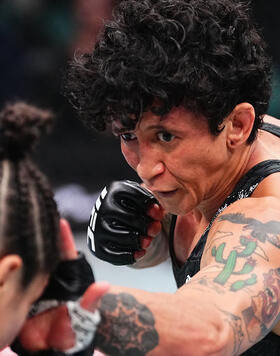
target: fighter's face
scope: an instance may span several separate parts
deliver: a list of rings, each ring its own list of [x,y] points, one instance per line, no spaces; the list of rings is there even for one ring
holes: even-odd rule
[[[0,306],[1,314],[0,326],[1,330],[0,341],[0,350],[12,343],[12,342],[19,332],[25,321],[28,315],[31,306],[34,302],[42,293],[46,285],[49,276],[44,275],[40,275],[34,279],[27,288],[23,290],[18,279],[16,277],[10,284],[9,289],[4,295],[2,294]]]
[[[135,130],[131,131],[122,130],[121,126],[116,123],[113,129],[120,135],[122,152],[128,163],[138,174],[148,189],[152,191],[167,212],[175,214],[185,214],[206,200],[213,199],[222,186],[228,155],[223,131],[219,136],[214,136],[210,133],[206,120],[199,118],[189,111],[181,107],[177,107],[164,117],[160,117],[149,112],[145,113]]]

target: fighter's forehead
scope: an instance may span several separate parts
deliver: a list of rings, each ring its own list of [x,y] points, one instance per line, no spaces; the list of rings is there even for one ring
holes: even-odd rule
[[[136,130],[139,125],[144,126],[146,129],[158,127],[158,128],[163,126],[166,121],[167,123],[170,119],[170,116],[168,115],[159,116],[151,112],[147,112],[143,114],[143,115],[138,121],[135,119],[129,119],[130,123],[129,125],[126,125],[119,119],[114,120],[111,125],[112,130],[113,134],[118,135],[124,132],[132,131]]]
[[[118,135],[124,132],[131,131],[134,129],[135,129],[137,123],[135,120],[135,124],[134,126],[132,122],[130,126],[124,124],[120,119],[117,119],[112,122],[111,127],[112,132],[114,135]]]

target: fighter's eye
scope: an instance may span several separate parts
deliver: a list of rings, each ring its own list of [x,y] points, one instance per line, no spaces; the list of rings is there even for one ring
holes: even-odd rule
[[[157,136],[160,141],[167,142],[171,142],[175,137],[175,136],[166,131],[162,131],[158,133],[157,132]]]
[[[132,133],[122,133],[124,134],[120,134],[120,138],[124,141],[128,142],[129,141],[135,140],[136,139],[136,135]]]

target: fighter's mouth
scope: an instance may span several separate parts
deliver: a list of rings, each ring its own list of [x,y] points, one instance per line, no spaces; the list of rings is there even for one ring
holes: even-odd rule
[[[175,190],[165,191],[156,191],[155,194],[160,198],[168,198],[173,197],[176,193],[178,189],[173,189]]]

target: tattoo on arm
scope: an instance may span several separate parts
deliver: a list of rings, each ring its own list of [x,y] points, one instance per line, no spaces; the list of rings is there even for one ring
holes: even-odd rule
[[[251,298],[251,306],[242,311],[243,318],[245,322],[247,332],[249,341],[253,343],[257,342],[267,334],[273,327],[279,318],[280,296],[280,268],[275,269],[271,269],[268,273],[263,274],[264,279],[263,284],[263,289],[256,295]]]
[[[233,347],[233,354],[236,355],[238,354],[239,355],[240,348],[242,343],[244,339],[244,333],[242,329],[242,323],[241,318],[233,314],[223,310],[221,310],[226,316],[226,320],[229,324],[233,332],[233,338],[234,342]]]
[[[100,310],[101,311],[102,319],[96,335],[96,346],[109,355],[128,356],[143,356],[158,345],[159,341],[159,336],[155,328],[155,321],[152,312],[144,305],[139,303],[134,296],[124,293],[119,294],[107,294],[102,298]]]
[[[207,274],[201,274],[200,278],[199,279],[195,278],[190,280],[189,285],[190,285],[192,290],[194,289],[199,290],[203,293],[207,292],[208,289],[210,289],[218,294],[222,295],[226,293],[226,290],[222,287],[221,287],[216,283],[210,279],[208,278]],[[214,271],[221,268],[217,265],[212,265],[211,268]],[[211,271],[209,267],[205,268],[209,271]]]
[[[279,310],[280,308],[280,268],[275,269],[270,269],[268,273],[263,273],[263,289],[258,294],[251,297],[251,305],[242,311],[242,318],[223,310],[220,310],[227,316],[227,320],[233,330],[234,338],[234,354],[239,354],[240,347],[245,337],[242,327],[242,319],[246,329],[248,340],[253,344],[258,342],[268,334],[279,320],[280,316]]]
[[[279,237],[280,233],[280,222],[272,220],[265,223],[253,218],[246,218],[244,214],[240,213],[235,213],[231,214],[225,214],[220,216],[219,221],[229,221],[235,224],[240,224],[245,225],[242,231],[251,230],[251,237],[263,243],[268,241],[278,248],[280,248],[280,241]]]
[[[217,283],[224,286],[232,275],[239,275],[240,279],[231,284],[230,289],[232,291],[237,291],[247,286],[253,285],[257,282],[257,278],[256,274],[252,273],[249,277],[245,278],[247,274],[252,272],[256,264],[256,260],[251,256],[256,248],[256,246],[252,245],[248,247],[249,244],[243,236],[241,236],[240,241],[244,248],[241,252],[236,249],[232,249],[227,257],[224,256],[224,249],[226,245],[224,242],[217,247],[213,247],[212,251],[212,255],[215,256],[215,260],[220,263],[224,265],[223,269],[214,280]],[[245,259],[243,266],[237,271],[237,259]]]
[[[223,269],[215,279],[215,282],[221,285],[225,285],[233,275],[239,275],[241,278],[230,285],[230,291],[237,291],[246,287],[253,285],[257,282],[257,277],[255,273],[252,273],[256,265],[256,260],[253,256],[257,255],[266,260],[269,260],[263,248],[260,246],[268,241],[276,247],[280,249],[280,242],[279,238],[280,230],[280,222],[272,220],[266,223],[265,223],[253,218],[247,218],[244,214],[238,213],[232,214],[224,214],[219,217],[219,221],[228,221],[234,224],[244,225],[242,229],[245,233],[239,237],[240,245],[231,249],[228,255],[226,257],[224,251],[227,244],[224,242],[213,247],[211,252],[217,262],[224,265]],[[237,262],[241,262],[242,258],[244,262],[241,268],[237,269]]]

